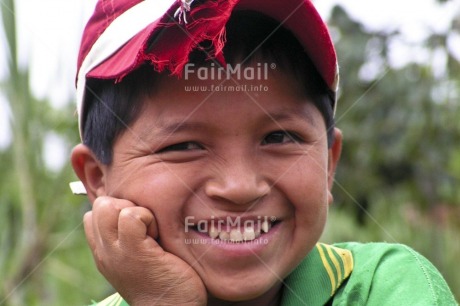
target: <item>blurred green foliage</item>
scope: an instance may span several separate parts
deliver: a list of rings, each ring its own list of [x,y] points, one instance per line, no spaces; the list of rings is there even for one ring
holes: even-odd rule
[[[460,298],[460,270],[453,260],[460,252],[460,174],[459,146],[460,136],[460,64],[447,44],[449,37],[460,33],[460,15],[453,20],[450,31],[444,34],[433,33],[414,50],[426,52],[428,61],[421,63],[409,62],[401,67],[392,67],[390,49],[394,41],[404,39],[400,32],[370,31],[357,21],[352,20],[341,7],[336,7],[332,13],[330,23],[337,39],[336,44],[341,72],[341,93],[336,117],[337,126],[343,131],[344,141],[341,162],[337,171],[334,190],[335,202],[324,238],[327,242],[348,240],[369,241],[383,241],[408,244],[430,259],[442,272],[458,299]],[[445,58],[445,64],[440,66],[435,57]]]
[[[0,305],[74,305],[89,304],[91,296],[98,296],[106,291],[108,286],[92,264],[92,258],[84,237],[81,222],[84,211],[90,209],[86,199],[73,196],[69,191],[68,182],[76,179],[69,165],[57,172],[53,172],[44,165],[44,139],[50,133],[56,134],[64,140],[68,149],[79,141],[78,131],[73,103],[69,103],[66,108],[58,109],[51,107],[48,101],[40,101],[34,98],[30,90],[28,71],[19,69],[17,57],[17,42],[14,0],[4,0],[1,7],[3,24],[9,48],[8,53],[9,57],[8,66],[9,78],[0,83],[1,93],[7,100],[12,113],[10,121],[13,139],[11,145],[0,153],[0,269],[1,273],[0,290]]]
[[[388,241],[408,244],[429,258],[442,272],[458,299],[460,298],[460,270],[455,260],[460,252],[460,190],[459,186],[460,174],[460,107],[460,65],[447,47],[448,35],[459,35],[460,15],[452,22],[451,31],[443,35],[433,33],[422,45],[433,57],[438,53],[444,54],[447,62],[438,74],[432,60],[425,63],[411,63],[395,69],[390,63],[390,47],[393,40],[400,37],[398,32],[372,32],[356,21],[351,20],[343,8],[335,7],[330,22],[336,41],[341,67],[341,85],[337,124],[344,133],[343,159],[338,169],[334,193],[336,200],[323,238],[327,242],[350,240],[359,241]],[[69,165],[55,173],[44,165],[44,139],[50,132],[58,135],[66,144],[68,152],[79,140],[73,103],[62,109],[53,109],[48,101],[40,101],[34,98],[30,90],[28,72],[20,69],[17,60],[16,26],[13,0],[2,0],[2,14],[3,24],[9,47],[9,78],[0,84],[2,94],[6,97],[12,112],[10,123],[13,131],[13,143],[0,153],[0,267],[2,278],[0,285],[0,305],[81,305],[90,303],[91,298],[100,299],[110,293],[110,287],[97,271],[86,243],[81,222],[83,214],[90,208],[86,198],[71,195],[67,183],[76,179]]]

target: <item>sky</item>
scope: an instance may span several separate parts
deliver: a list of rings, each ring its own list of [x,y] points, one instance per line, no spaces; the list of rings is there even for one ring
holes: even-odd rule
[[[55,107],[59,107],[71,101],[75,93],[74,88],[74,80],[76,68],[76,60],[80,39],[85,23],[90,16],[97,0],[16,0],[17,28],[19,35],[19,59],[22,67],[29,65],[31,73],[31,85],[33,93],[39,98],[49,99]],[[323,18],[328,19],[331,7],[336,4],[341,4],[352,17],[362,22],[370,29],[400,30],[406,44],[415,44],[421,41],[431,32],[445,32],[448,27],[453,16],[460,15],[460,0],[450,0],[446,5],[439,7],[434,5],[435,0],[388,0],[384,1],[368,0],[313,0]],[[11,132],[8,125],[9,113],[4,98],[0,92],[0,150],[6,147],[11,141]],[[402,43],[395,46],[395,65],[404,65],[415,53]],[[4,35],[0,30],[0,80],[7,78],[7,58]],[[59,151],[59,137],[51,134],[46,141],[46,147],[57,154],[62,155]],[[460,37],[452,37],[451,48],[457,50],[458,58],[460,61]],[[53,155],[47,163],[53,160],[55,165],[50,167],[59,168],[67,160]]]

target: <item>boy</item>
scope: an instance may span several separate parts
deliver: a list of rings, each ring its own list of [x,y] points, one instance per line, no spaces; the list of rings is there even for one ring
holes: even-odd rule
[[[86,235],[98,268],[118,292],[99,304],[104,305],[302,305],[380,305],[384,304],[451,305],[455,302],[444,280],[430,263],[409,248],[400,245],[343,243],[331,246],[318,243],[326,221],[328,207],[333,201],[331,189],[343,139],[333,120],[338,73],[335,51],[326,27],[309,0],[181,0],[100,0],[84,32],[78,65],[77,91],[80,131],[83,142],[72,151],[72,164],[94,208],[84,218]]]

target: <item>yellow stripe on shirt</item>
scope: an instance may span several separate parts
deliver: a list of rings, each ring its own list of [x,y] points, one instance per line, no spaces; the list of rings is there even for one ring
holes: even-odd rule
[[[340,281],[342,278],[342,270],[340,265],[335,255],[330,246],[326,246],[326,249],[331,260],[335,267],[337,274],[337,281],[338,279],[337,287],[340,285]],[[337,288],[334,288],[334,292],[337,289]]]
[[[346,278],[348,278],[351,273],[353,269],[353,258],[352,253],[348,250],[343,249],[332,246],[326,244],[318,243],[317,246],[321,260],[326,271],[329,277],[331,284],[331,297]]]
[[[351,251],[350,251],[346,249],[338,248],[334,246],[329,245],[329,247],[337,253],[340,257],[343,264],[344,274],[342,279],[346,279],[351,273],[353,271],[354,265],[353,257]]]
[[[321,260],[326,271],[329,277],[331,284],[331,297],[334,293],[336,288],[336,281],[335,276],[328,261],[324,252],[321,246],[323,245],[321,244],[317,244],[316,246],[319,252]]]

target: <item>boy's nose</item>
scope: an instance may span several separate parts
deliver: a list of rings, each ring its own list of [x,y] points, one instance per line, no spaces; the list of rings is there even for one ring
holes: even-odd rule
[[[242,205],[247,204],[253,204],[258,200],[269,194],[271,188],[269,182],[257,171],[252,167],[246,163],[244,165],[240,163],[241,164],[231,164],[223,169],[219,169],[219,174],[218,174],[207,182],[205,188],[206,195],[211,198],[230,203]]]

